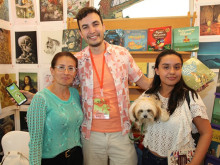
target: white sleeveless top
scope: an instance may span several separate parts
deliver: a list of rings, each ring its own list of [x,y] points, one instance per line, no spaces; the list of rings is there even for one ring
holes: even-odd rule
[[[165,122],[157,121],[147,127],[147,132],[143,141],[143,146],[148,147],[151,151],[155,152],[161,156],[166,157],[167,157],[168,151],[169,150],[177,150],[189,148],[195,148],[194,143],[194,141],[191,135],[191,131],[196,132],[197,130],[193,123],[192,122],[193,118],[199,116],[204,119],[208,119],[207,113],[206,112],[206,108],[202,100],[198,94],[198,100],[196,96],[194,96],[194,101],[191,95],[191,92],[189,92],[190,98],[190,111],[189,109],[187,101],[185,100],[183,104],[177,107],[173,114],[170,116],[169,120]],[[162,102],[162,108],[167,109],[168,102],[168,98],[162,97],[158,91],[158,93],[159,97]]]

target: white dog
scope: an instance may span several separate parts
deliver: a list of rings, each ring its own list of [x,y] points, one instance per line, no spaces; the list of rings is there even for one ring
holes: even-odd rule
[[[131,105],[129,109],[129,116],[131,121],[135,123],[136,130],[137,129],[141,131],[142,123],[143,125],[143,131],[146,132],[147,126],[149,124],[157,120],[166,121],[169,119],[169,114],[166,109],[162,109],[161,105],[162,105],[161,101],[155,95],[151,94],[152,95],[147,94],[145,94],[145,92],[135,100]]]

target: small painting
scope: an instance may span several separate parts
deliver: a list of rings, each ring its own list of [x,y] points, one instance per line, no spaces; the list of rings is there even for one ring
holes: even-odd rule
[[[27,73],[19,72],[19,89],[31,92],[32,93],[36,93],[38,91],[37,88],[38,90],[37,85],[37,73]]]
[[[40,20],[41,22],[48,21],[62,21],[63,19],[63,0],[40,0]]]
[[[36,64],[38,63],[37,54],[37,44],[36,35],[36,31],[30,31],[26,32],[15,32],[15,36],[16,54],[16,63],[19,64]]]
[[[11,35],[9,30],[7,30],[0,28],[0,64],[12,64],[11,53]]]

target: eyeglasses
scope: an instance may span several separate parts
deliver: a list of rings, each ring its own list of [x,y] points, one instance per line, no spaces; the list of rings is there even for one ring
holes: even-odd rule
[[[53,67],[58,69],[57,70],[61,72],[65,72],[67,68],[68,72],[72,73],[76,72],[77,69],[75,67],[71,66],[66,67],[61,65],[59,66],[55,66]]]

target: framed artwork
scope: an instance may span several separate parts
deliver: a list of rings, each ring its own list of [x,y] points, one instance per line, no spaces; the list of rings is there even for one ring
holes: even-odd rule
[[[12,63],[11,54],[11,34],[10,30],[6,30],[2,28],[0,28],[0,64],[10,64]]]
[[[7,74],[0,74],[0,94],[1,108],[4,108],[11,105],[15,105],[14,104],[10,99],[10,97],[6,91],[5,88],[6,87],[12,83],[15,82],[13,83],[17,84],[16,78],[16,74],[9,74],[5,73]]]
[[[16,54],[16,63],[19,64],[36,64],[38,63],[37,52],[37,42],[36,31],[24,31],[22,32],[15,32],[15,36]]]
[[[30,73],[24,72],[26,73],[20,72],[19,73],[19,88],[22,90],[28,91],[32,93],[36,93],[38,91],[37,88],[38,90],[37,83],[38,85],[37,78],[37,73]]]
[[[41,22],[50,21],[62,21],[63,19],[63,1],[51,0],[41,0],[39,1],[40,9],[40,20]]]
[[[212,0],[214,1],[199,2],[197,1],[194,6],[194,8],[197,14],[197,18],[195,22],[195,26],[200,26],[200,36],[199,38],[200,42],[209,42],[220,41],[220,0]]]
[[[7,21],[9,21],[9,9],[8,0],[1,0],[0,3],[0,19]]]

